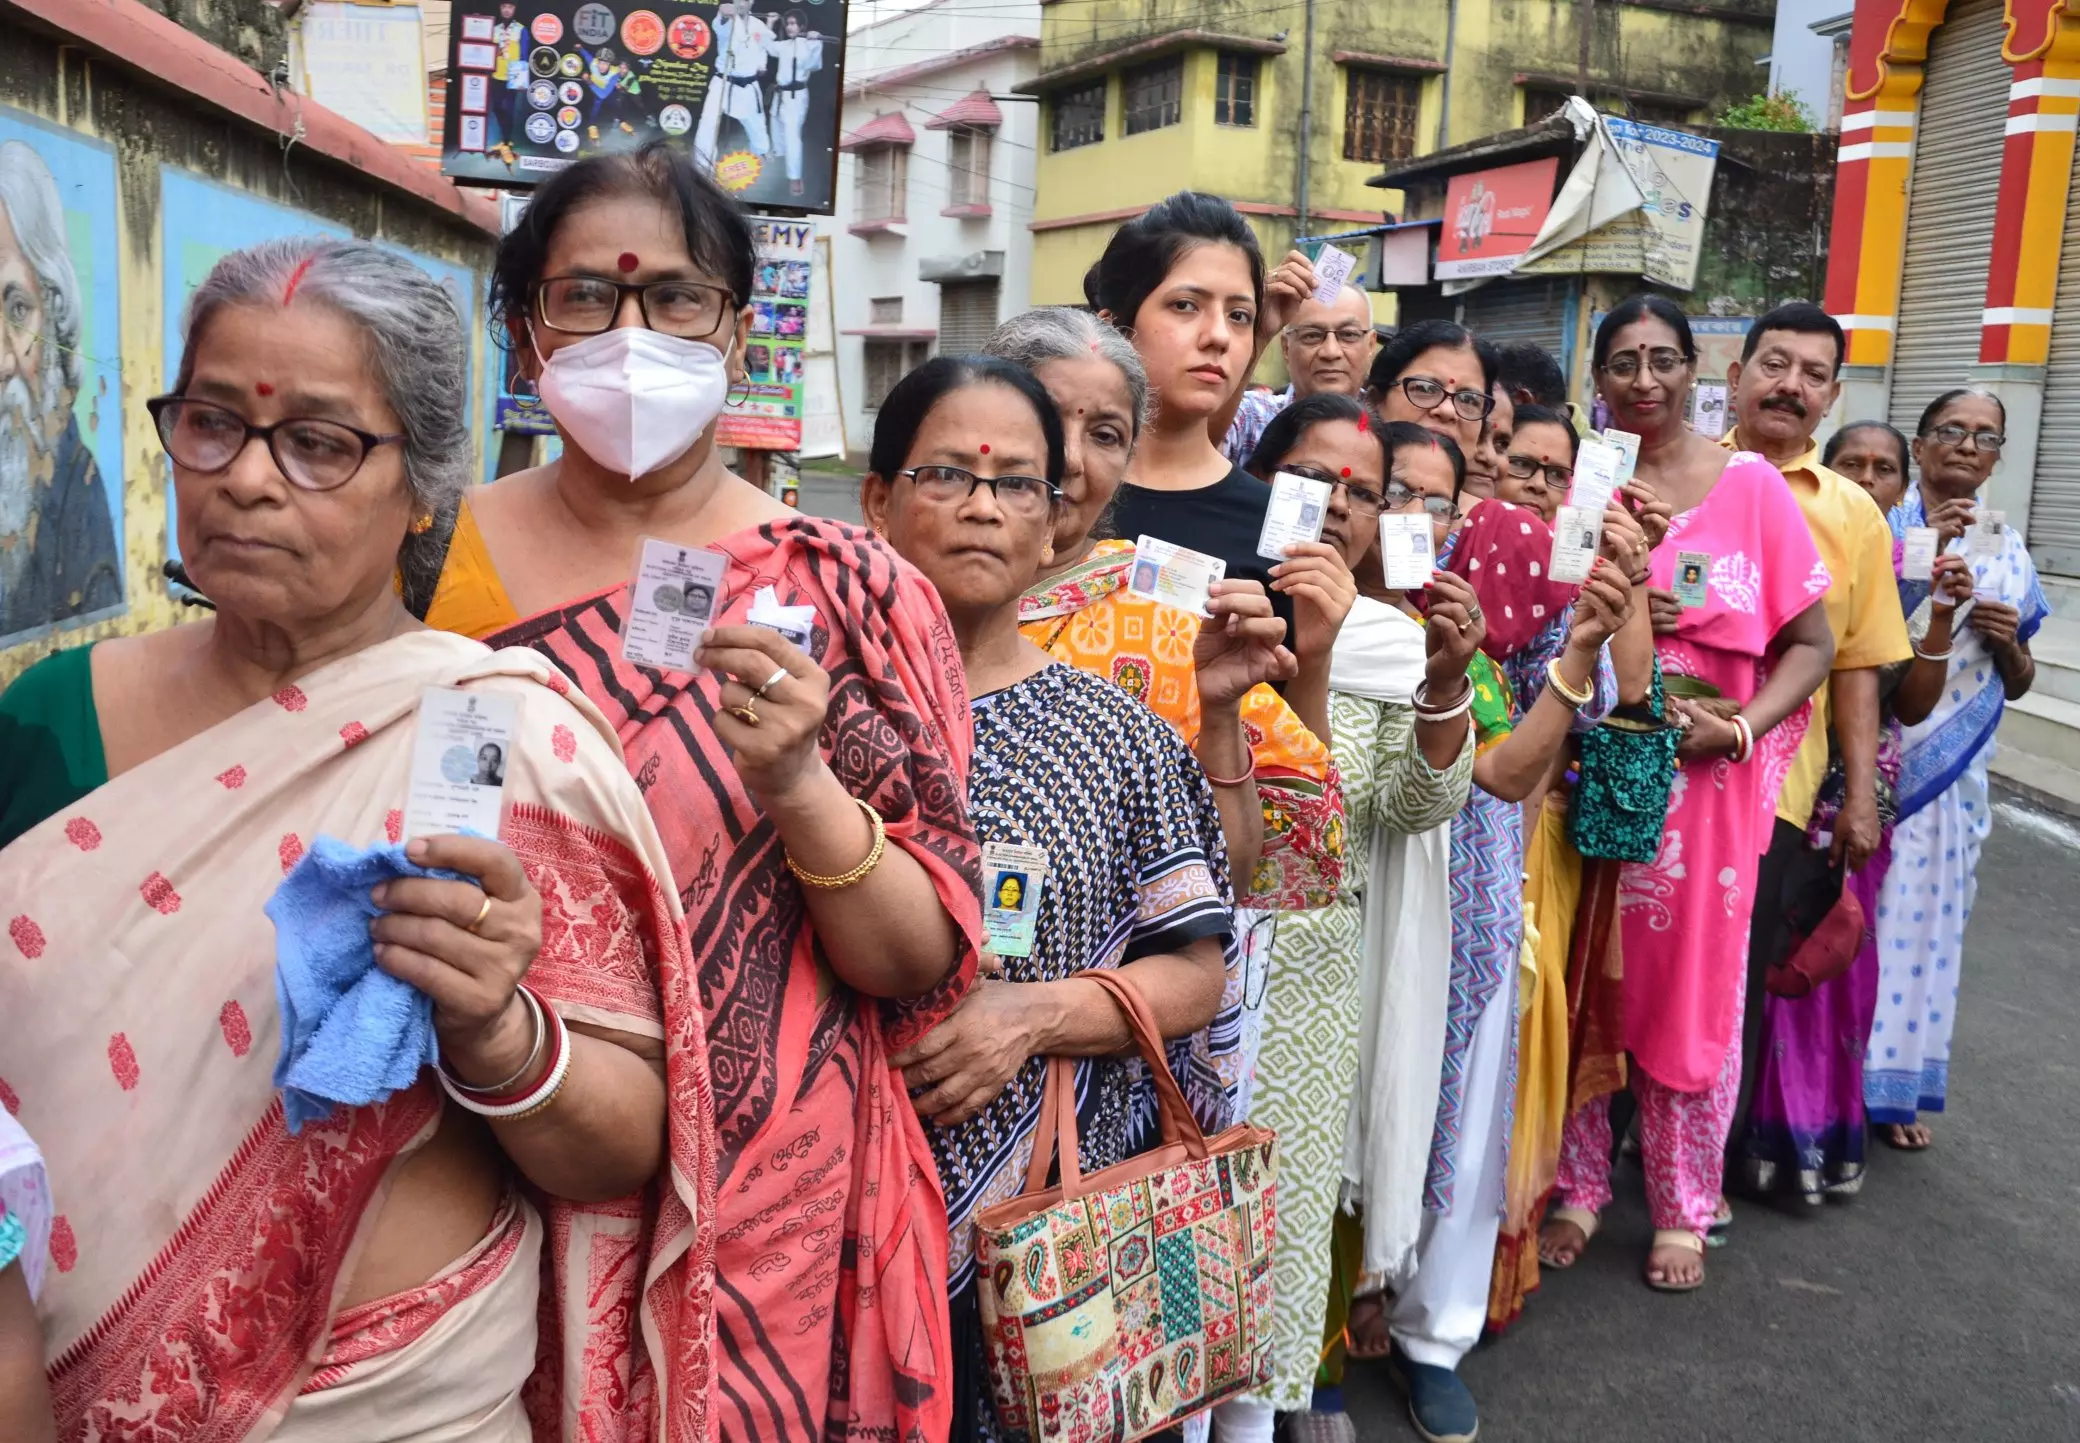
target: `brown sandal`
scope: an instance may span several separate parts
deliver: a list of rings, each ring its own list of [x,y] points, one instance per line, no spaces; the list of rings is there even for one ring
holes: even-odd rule
[[[1704,1282],[1702,1263],[1706,1242],[1689,1229],[1656,1229],[1643,1275],[1648,1286],[1657,1291],[1673,1293],[1686,1293],[1698,1289]],[[1665,1249],[1678,1250],[1694,1254],[1699,1260],[1700,1270],[1696,1280],[1687,1282],[1669,1282],[1664,1265],[1664,1276],[1658,1280],[1655,1276],[1654,1256]]]

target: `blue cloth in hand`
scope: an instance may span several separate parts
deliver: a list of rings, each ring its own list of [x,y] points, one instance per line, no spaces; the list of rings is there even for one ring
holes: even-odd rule
[[[439,1063],[431,997],[377,967],[368,923],[381,912],[368,895],[377,884],[396,877],[457,876],[408,863],[403,843],[360,849],[321,835],[276,889],[264,910],[277,929],[276,983],[283,1042],[272,1080],[282,1091],[288,1129],[298,1134],[305,1122],[329,1119],[336,1105],[358,1106],[379,1102],[412,1085],[423,1067]]]

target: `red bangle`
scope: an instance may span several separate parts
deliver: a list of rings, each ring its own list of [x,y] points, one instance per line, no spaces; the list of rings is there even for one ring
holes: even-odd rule
[[[1214,775],[1209,771],[1204,772],[1207,780],[1213,787],[1238,788],[1248,784],[1255,779],[1255,769],[1253,761],[1251,767],[1239,776],[1232,778],[1225,778]]]

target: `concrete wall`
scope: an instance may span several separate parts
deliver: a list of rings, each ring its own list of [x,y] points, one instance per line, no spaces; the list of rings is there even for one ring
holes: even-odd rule
[[[131,0],[89,6],[28,0],[19,8],[0,3],[0,137],[24,171],[48,174],[58,194],[80,328],[77,369],[68,372],[51,343],[17,346],[8,359],[37,372],[29,396],[57,377],[44,430],[58,440],[8,456],[9,410],[0,407],[0,551],[64,544],[78,558],[111,557],[86,594],[42,597],[23,586],[0,596],[0,685],[51,649],[169,624],[184,618],[160,573],[170,551],[166,464],[143,402],[167,388],[178,361],[180,312],[187,294],[223,253],[266,238],[312,232],[373,237],[410,255],[450,288],[472,336],[471,386],[480,454],[489,410],[481,300],[492,238],[477,222],[488,208],[309,103],[283,102],[279,126],[304,142],[288,145],[263,117],[273,102],[261,78]],[[281,37],[263,0],[185,0],[235,42],[273,55]],[[334,157],[365,153],[368,170]],[[0,231],[0,252],[15,242],[12,225]]]

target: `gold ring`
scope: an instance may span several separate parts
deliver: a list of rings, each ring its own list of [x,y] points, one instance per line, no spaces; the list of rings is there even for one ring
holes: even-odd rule
[[[483,897],[479,912],[470,924],[465,929],[472,934],[480,935],[478,931],[487,918],[492,908],[492,900],[487,892]]]
[[[746,725],[754,728],[760,725],[761,721],[752,704],[755,697],[747,700],[744,705],[727,707],[727,711]]]
[[[755,689],[752,694],[754,699],[764,699],[773,687],[788,677],[790,672],[783,666],[777,668],[773,674],[763,683]]]

